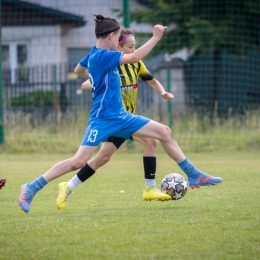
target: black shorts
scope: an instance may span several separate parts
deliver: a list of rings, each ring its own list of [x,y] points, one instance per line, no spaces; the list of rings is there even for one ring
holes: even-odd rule
[[[105,140],[103,141],[106,142],[111,142],[115,145],[117,149],[127,140],[121,137],[117,137],[111,136],[109,137]],[[132,136],[131,135],[130,139],[133,140]]]

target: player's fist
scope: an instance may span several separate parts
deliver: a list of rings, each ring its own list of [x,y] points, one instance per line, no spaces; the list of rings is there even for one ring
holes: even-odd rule
[[[172,93],[168,92],[162,92],[161,95],[163,99],[170,100],[174,99],[174,95]]]
[[[167,26],[157,25],[155,25],[153,31],[153,37],[155,37],[160,40],[162,37],[164,33],[164,32],[167,28]]]

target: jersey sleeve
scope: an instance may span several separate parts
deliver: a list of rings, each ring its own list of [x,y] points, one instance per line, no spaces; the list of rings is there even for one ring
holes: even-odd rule
[[[121,65],[121,59],[123,54],[122,52],[114,51],[109,51],[105,50],[99,53],[98,61],[102,67],[106,70],[110,70]]]
[[[146,67],[144,63],[140,60],[138,63],[138,76],[144,81],[148,81],[153,79],[153,76]]]
[[[88,55],[82,59],[79,64],[80,64],[80,66],[87,68],[88,68],[88,65],[89,55]]]

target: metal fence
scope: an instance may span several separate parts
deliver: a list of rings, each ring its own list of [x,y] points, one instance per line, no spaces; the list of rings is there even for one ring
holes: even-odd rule
[[[155,78],[159,80],[167,91],[171,91],[175,96],[175,100],[170,103],[163,100],[147,83],[140,80],[137,113],[171,125],[179,115],[197,114],[202,117],[206,115],[223,119],[238,115],[246,117],[247,111],[259,109],[260,103],[260,34],[259,1],[233,0],[210,1],[196,0],[185,3],[181,1],[129,1],[91,1],[75,0],[72,8],[71,1],[41,0],[36,6],[32,0],[20,1],[2,0],[2,72],[0,97],[3,101],[0,110],[1,131],[26,121],[34,128],[43,124],[66,122],[75,122],[82,119],[78,114],[85,113],[85,125],[91,108],[91,93],[79,90],[83,80],[72,72],[75,67],[95,43],[94,26],[92,14],[98,12],[115,17],[125,26],[129,26],[134,30],[138,47],[150,36],[153,25],[158,23],[169,25],[166,34],[148,58],[144,59],[145,64]]]

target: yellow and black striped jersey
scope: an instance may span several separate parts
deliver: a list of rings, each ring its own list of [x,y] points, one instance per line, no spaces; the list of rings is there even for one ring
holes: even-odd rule
[[[142,61],[139,61],[139,62],[131,64],[124,64],[119,67],[118,68],[120,79],[121,92],[123,103],[124,109],[134,114],[136,113],[136,106],[138,90],[138,77],[145,81],[152,80],[153,78],[152,74],[151,74]]]

